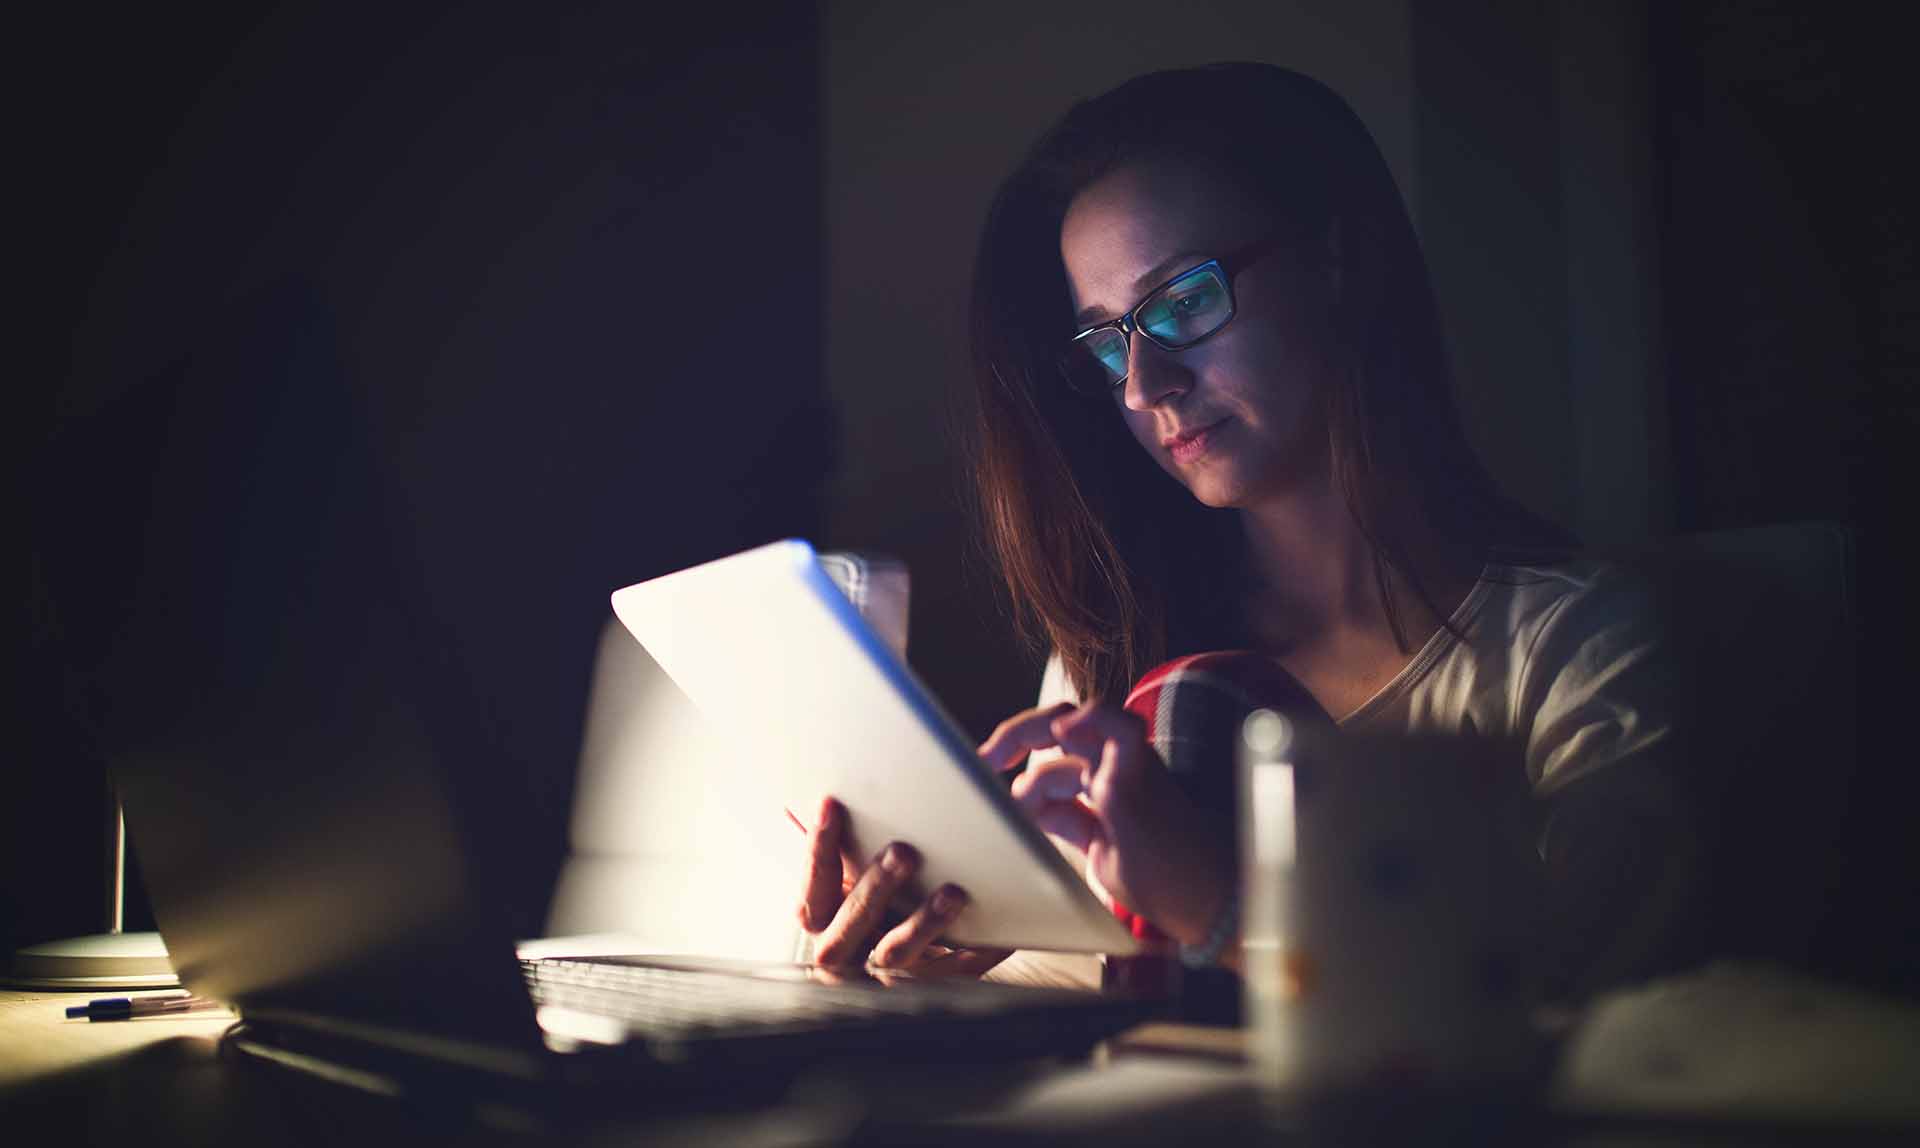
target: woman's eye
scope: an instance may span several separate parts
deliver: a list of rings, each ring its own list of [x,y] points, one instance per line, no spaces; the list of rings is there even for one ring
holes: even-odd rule
[[[1207,308],[1212,304],[1214,293],[1206,288],[1186,293],[1172,299],[1171,303],[1175,310],[1184,314],[1190,314]]]

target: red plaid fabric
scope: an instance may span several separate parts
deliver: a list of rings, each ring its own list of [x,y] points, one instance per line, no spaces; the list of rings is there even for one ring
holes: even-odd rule
[[[1123,708],[1145,721],[1148,739],[1182,790],[1198,807],[1220,819],[1225,832],[1236,833],[1236,757],[1240,727],[1249,714],[1260,707],[1278,710],[1299,721],[1333,723],[1309,693],[1270,656],[1247,651],[1217,651],[1188,655],[1165,662],[1145,674],[1127,695]],[[1108,895],[1109,907],[1136,938],[1148,941],[1167,941],[1165,933]]]

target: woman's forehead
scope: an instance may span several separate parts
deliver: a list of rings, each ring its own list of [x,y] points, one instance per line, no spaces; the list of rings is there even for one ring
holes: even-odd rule
[[[1090,184],[1071,200],[1060,231],[1061,254],[1077,310],[1089,306],[1117,308],[1131,304],[1135,289],[1151,288],[1165,260],[1183,254],[1210,255],[1253,239],[1262,228],[1263,217],[1251,200],[1230,182],[1203,168],[1166,161],[1121,167]]]

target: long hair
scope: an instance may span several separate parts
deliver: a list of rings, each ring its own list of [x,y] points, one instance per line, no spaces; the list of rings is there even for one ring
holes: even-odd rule
[[[1231,182],[1292,232],[1325,240],[1339,220],[1342,283],[1330,333],[1347,369],[1318,398],[1334,480],[1374,553],[1374,577],[1401,647],[1408,643],[1387,584],[1394,573],[1433,609],[1427,581],[1413,560],[1423,533],[1480,555],[1565,553],[1573,540],[1500,493],[1468,445],[1454,408],[1450,368],[1426,265],[1393,177],[1364,125],[1339,96],[1306,75],[1258,63],[1225,63],[1144,75],[1074,107],[1038,141],[993,199],[975,258],[970,320],[975,387],[970,452],[976,518],[1024,636],[1057,652],[1079,696],[1119,696],[1154,663],[1193,649],[1243,644],[1236,580],[1244,573],[1235,513],[1207,508],[1151,461],[1107,404],[1075,396],[1059,377],[1059,356],[1075,329],[1059,241],[1066,209],[1080,191],[1116,169],[1146,161],[1175,161]]]

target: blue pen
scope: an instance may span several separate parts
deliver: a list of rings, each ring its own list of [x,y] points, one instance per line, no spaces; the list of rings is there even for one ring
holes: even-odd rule
[[[85,1018],[91,1021],[128,1019],[133,1017],[215,1009],[222,1007],[219,1002],[192,995],[133,998],[122,997],[93,999],[85,1005],[68,1007],[65,1014],[70,1018]]]

